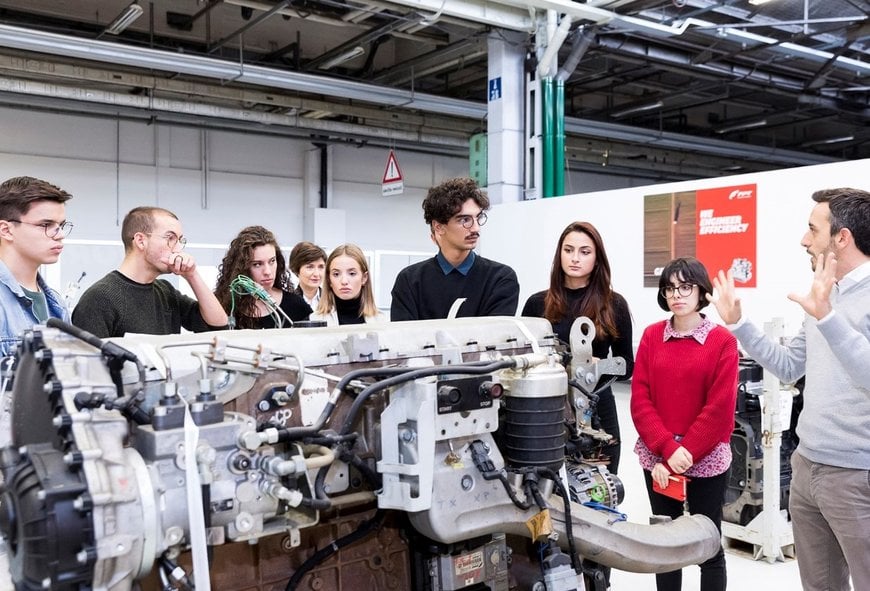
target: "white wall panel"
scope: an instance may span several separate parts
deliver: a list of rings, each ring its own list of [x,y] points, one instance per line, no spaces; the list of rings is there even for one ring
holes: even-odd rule
[[[480,250],[483,255],[511,265],[517,272],[521,287],[520,308],[530,294],[547,288],[549,272],[558,237],[567,224],[575,220],[585,220],[594,224],[602,234],[611,264],[614,288],[628,299],[635,324],[635,341],[647,325],[667,316],[657,305],[655,288],[643,288],[643,208],[645,195],[753,183],[757,183],[757,287],[740,289],[744,313],[759,324],[777,316],[785,318],[787,335],[799,331],[803,316],[802,308],[786,299],[789,292],[806,292],[812,280],[809,257],[799,243],[807,227],[807,220],[814,203],[811,199],[812,192],[822,189],[849,186],[869,190],[867,175],[870,160],[855,161],[735,176],[607,191],[495,206],[482,237]],[[705,309],[716,322],[720,320],[711,306]]]

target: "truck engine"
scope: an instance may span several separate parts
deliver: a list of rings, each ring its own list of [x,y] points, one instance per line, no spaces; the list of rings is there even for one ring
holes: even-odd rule
[[[592,358],[593,324],[582,318],[573,326],[570,359],[544,319],[501,317],[159,336],[141,335],[103,341],[55,319],[24,334],[12,374],[12,443],[0,451],[3,487],[0,499],[0,528],[6,541],[11,580],[16,590],[230,589],[235,590],[383,590],[534,589],[538,591],[604,589],[600,565],[636,572],[663,572],[702,562],[717,553],[720,533],[703,515],[632,524],[617,511],[622,486],[599,453],[609,436],[595,427],[596,385],[625,371],[622,360]]]

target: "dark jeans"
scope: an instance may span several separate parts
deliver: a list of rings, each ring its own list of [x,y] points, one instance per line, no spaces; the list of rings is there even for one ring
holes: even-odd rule
[[[687,483],[687,499],[690,514],[701,514],[710,518],[721,532],[722,509],[724,500],[724,495],[730,470],[722,474],[707,478],[694,477]],[[701,578],[700,587],[701,591],[725,591],[727,582],[726,565],[724,550],[720,545],[719,552],[712,558],[700,564]],[[643,470],[652,511],[655,515],[663,515],[675,518],[683,515],[683,503],[652,490],[652,477],[649,471]],[[682,569],[656,575],[657,591],[680,591],[682,582]]]
[[[597,407],[600,428],[605,432],[613,436],[614,443],[607,446],[603,447],[602,452],[610,458],[608,468],[611,473],[617,474],[620,460],[621,450],[620,432],[615,399],[612,389],[609,387],[602,390],[599,394],[599,401]]]

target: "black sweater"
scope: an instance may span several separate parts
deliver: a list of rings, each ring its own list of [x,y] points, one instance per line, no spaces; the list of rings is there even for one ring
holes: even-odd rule
[[[361,324],[365,323],[365,317],[360,314],[361,297],[357,297],[349,300],[343,300],[337,297],[334,298],[337,317],[339,325],[357,324]]]
[[[302,297],[296,294],[282,290],[282,298],[278,305],[281,310],[294,322],[303,320],[307,320],[312,312],[311,308]],[[267,314],[266,316],[249,318],[245,325],[252,323],[255,328],[266,329],[276,328],[276,323],[272,316]],[[282,317],[284,323],[283,328],[289,328],[290,324]]]
[[[616,338],[598,332],[592,346],[594,356],[601,359],[608,357],[611,352],[615,356],[622,357],[626,363],[626,374],[618,379],[623,380],[628,379],[632,373],[634,362],[634,357],[632,339],[632,321],[628,305],[624,297],[613,291],[613,298],[615,322],[619,334]],[[576,311],[586,291],[586,287],[577,289],[566,289],[568,312],[560,321],[551,324],[559,339],[568,344],[571,325],[579,315]],[[541,291],[530,296],[524,306],[521,316],[544,317],[544,299],[547,292]]]
[[[498,316],[514,316],[518,307],[519,285],[515,272],[509,266],[477,256],[466,277],[454,269],[445,276],[435,256],[407,267],[399,273],[392,290],[391,321],[438,319],[446,318],[451,306],[457,298],[467,298],[458,311],[457,317]]]

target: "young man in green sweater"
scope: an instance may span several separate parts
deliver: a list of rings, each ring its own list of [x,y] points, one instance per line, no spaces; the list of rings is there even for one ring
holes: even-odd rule
[[[180,221],[171,211],[157,207],[137,207],[126,215],[122,225],[122,239],[125,249],[125,256],[118,270],[111,272],[85,291],[73,312],[72,319],[74,324],[102,338],[122,336],[127,333],[162,334],[180,333],[182,327],[195,333],[223,328],[227,323],[227,316],[214,294],[197,272],[194,258],[182,250],[186,242]],[[197,299],[191,299],[180,292],[166,280],[158,279],[160,275],[169,273],[179,275],[189,284]]]

